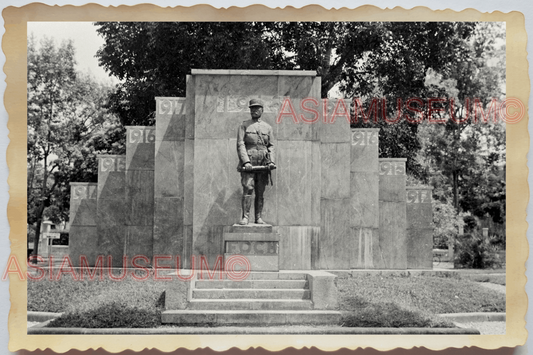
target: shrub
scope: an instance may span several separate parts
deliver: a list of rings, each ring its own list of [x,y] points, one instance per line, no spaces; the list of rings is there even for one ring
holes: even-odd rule
[[[459,268],[471,268],[476,269],[493,268],[499,266],[500,262],[496,254],[497,247],[494,246],[478,232],[475,232],[471,234],[466,234],[456,240],[456,250],[455,254],[454,267]]]
[[[478,227],[478,224],[474,216],[468,215],[463,218],[464,224],[464,232],[467,233],[471,233],[475,231]]]
[[[490,244],[501,250],[505,250],[506,248],[506,235],[496,234],[490,238]]]

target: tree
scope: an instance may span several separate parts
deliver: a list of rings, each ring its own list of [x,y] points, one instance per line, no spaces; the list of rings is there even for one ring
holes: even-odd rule
[[[91,77],[78,74],[75,69],[75,50],[71,41],[66,41],[57,46],[52,39],[45,38],[38,43],[32,35],[28,41],[28,60],[27,69],[28,95],[27,99],[28,113],[28,144],[27,148],[28,176],[27,192],[28,200],[27,219],[29,224],[35,224],[34,254],[37,255],[41,223],[44,217],[56,222],[68,220],[69,196],[70,192],[69,183],[73,181],[96,181],[96,147],[103,149],[102,139],[111,131],[117,129],[118,122],[103,108],[109,89],[97,83]],[[107,145],[107,150],[120,149],[120,143]]]
[[[498,23],[479,23],[471,38],[466,42],[469,55],[467,60],[460,62],[445,74],[431,71],[426,74],[425,84],[433,97],[454,98],[453,107],[450,99],[446,112],[452,111],[456,119],[469,118],[464,123],[458,124],[448,118],[445,123],[420,125],[418,137],[422,145],[419,155],[419,161],[425,168],[421,177],[435,188],[434,195],[443,202],[450,201],[457,210],[467,211],[479,217],[489,214],[495,222],[500,223],[505,219],[505,127],[502,123],[494,123],[491,116],[489,122],[484,122],[480,114],[476,114],[475,100],[480,103],[479,107],[487,112],[493,98],[503,98],[505,94],[505,61],[504,28]],[[473,119],[478,115],[478,120]]]
[[[450,244],[450,241],[453,241],[457,235],[459,227],[464,224],[458,217],[457,219],[458,214],[454,207],[449,203],[448,203],[433,199],[432,202],[432,210],[433,214],[432,227],[433,231],[434,247],[443,249],[447,249]]]
[[[411,98],[421,98],[427,106],[427,98],[434,96],[425,84],[427,72],[449,73],[459,63],[468,59],[467,42],[472,35],[476,26],[476,23],[454,22],[435,23],[417,22],[380,23],[375,29],[380,31],[381,41],[376,49],[367,53],[364,59],[355,67],[349,68],[343,78],[341,86],[347,96],[361,96],[361,102],[368,108],[369,101],[375,98],[384,98],[386,103],[384,111],[380,105],[380,120],[376,123],[361,123],[361,115],[354,127],[380,127],[380,157],[407,158],[407,171],[420,179],[422,178],[421,166],[417,163],[416,154],[421,148],[417,135],[419,124],[408,122],[406,115],[413,121],[418,120],[414,113],[405,109],[406,101]],[[385,121],[385,117],[394,120],[400,114],[402,118],[396,123],[390,124]],[[398,110],[399,99],[402,109]]]

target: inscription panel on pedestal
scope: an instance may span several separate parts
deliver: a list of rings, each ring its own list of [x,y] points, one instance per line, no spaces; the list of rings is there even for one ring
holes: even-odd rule
[[[225,253],[229,254],[250,255],[279,255],[279,242],[275,241],[226,241],[225,249]]]

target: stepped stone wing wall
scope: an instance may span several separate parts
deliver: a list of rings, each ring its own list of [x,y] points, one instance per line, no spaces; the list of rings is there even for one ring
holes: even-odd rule
[[[125,172],[126,164],[126,157],[123,155],[102,155],[98,157],[99,162],[98,166],[97,205],[97,214],[98,254],[106,256],[106,264],[109,256],[113,259],[110,266],[117,267],[122,267],[123,263],[124,249],[124,245],[126,238],[126,215],[127,211],[126,198],[126,176]]]
[[[155,133],[155,127],[147,127],[135,126],[133,127],[126,127],[127,131],[126,148],[126,208],[126,238],[124,246],[124,253],[130,262],[137,256],[143,256],[151,261],[153,254],[153,230],[154,208],[154,163]]]
[[[80,257],[85,257],[87,264],[93,263],[97,256],[98,247],[97,230],[97,183],[84,183],[74,182],[70,183],[71,189],[71,195],[69,217],[70,230],[69,233],[69,253],[73,266],[81,266],[81,261]]]
[[[433,217],[432,214],[431,197],[432,187],[406,187],[406,210],[407,232],[407,268],[414,269],[431,269],[433,264],[432,254],[433,244],[433,229],[431,225]]]
[[[191,253],[187,230],[184,217],[185,213],[184,203],[185,197],[185,170],[186,144],[192,143],[191,139],[186,139],[186,98],[175,98],[157,97],[156,102],[156,129],[155,152],[154,189],[154,208],[153,255],[170,255],[174,257],[170,263],[172,267],[176,267],[176,256],[180,256],[181,267],[190,267],[186,264]]]
[[[322,104],[323,114],[326,113],[323,121],[316,124],[320,141],[320,165],[321,169],[320,194],[321,226],[318,243],[316,245],[317,262],[314,266],[315,269],[348,269],[350,265],[350,249],[346,246],[351,244],[350,219],[351,219],[350,202],[350,155],[351,139],[349,121],[344,117],[336,117],[335,112],[349,112],[349,103],[342,100],[322,100]],[[343,103],[344,109],[340,108]]]
[[[374,268],[374,250],[379,247],[379,175],[378,142],[379,129],[360,129],[352,129],[351,144],[350,180],[351,206],[351,242],[348,246],[351,251],[350,262],[350,268],[359,268],[370,269]]]
[[[406,159],[402,158],[380,158],[379,183],[379,244],[374,247],[374,264],[377,269],[407,269],[407,264],[406,212],[406,201],[405,197],[406,179],[406,174],[405,165]]]

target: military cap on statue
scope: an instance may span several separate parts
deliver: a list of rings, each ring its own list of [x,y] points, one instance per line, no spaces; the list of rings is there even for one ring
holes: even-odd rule
[[[260,106],[260,107],[264,107],[263,101],[259,99],[251,99],[249,102],[249,107]]]

